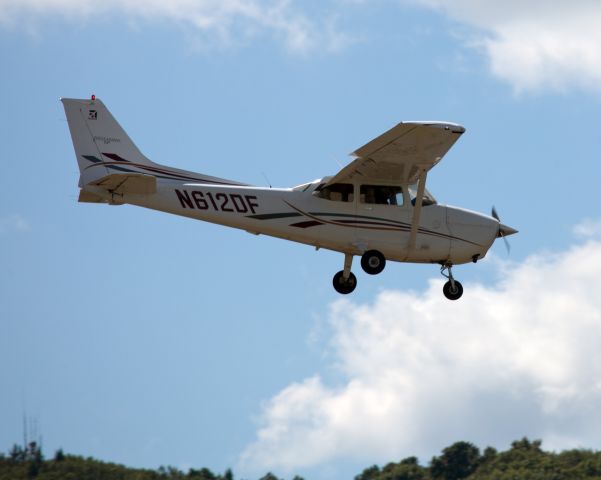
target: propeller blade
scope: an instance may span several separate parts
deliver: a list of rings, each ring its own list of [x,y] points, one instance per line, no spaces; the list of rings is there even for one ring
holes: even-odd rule
[[[501,236],[504,242],[507,253],[509,255],[511,251],[511,246],[509,242],[504,234],[501,234]]]
[[[498,214],[494,205],[492,207],[492,211],[491,213],[492,217],[496,219],[496,220],[500,222],[500,218]]]

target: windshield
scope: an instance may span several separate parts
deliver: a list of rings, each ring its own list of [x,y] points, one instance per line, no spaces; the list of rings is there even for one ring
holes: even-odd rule
[[[430,192],[425,188],[422,203],[423,206],[438,204],[436,200]],[[415,205],[415,200],[417,195],[418,185],[414,184],[408,187],[408,189],[412,204]]]
[[[309,189],[314,182],[311,182],[303,184],[297,186],[292,189],[295,191],[305,191]]]
[[[324,185],[325,183],[330,177],[323,177],[325,178],[313,180],[312,182],[308,182],[294,187],[293,188],[292,190],[297,191],[303,191],[301,192],[309,191],[315,188],[316,187],[318,189]]]

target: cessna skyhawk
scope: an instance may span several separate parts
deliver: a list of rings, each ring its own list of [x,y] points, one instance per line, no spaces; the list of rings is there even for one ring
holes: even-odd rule
[[[436,165],[465,130],[461,125],[443,122],[402,122],[353,152],[354,160],[336,174],[291,188],[265,188],[160,165],[144,156],[100,100],[92,95],[91,99],[62,99],[80,172],[79,185],[79,202],[135,205],[245,230],[254,234],[263,234],[343,253],[344,257],[343,269],[334,275],[333,285],[337,292],[346,295],[355,289],[357,280],[351,269],[353,256],[361,256],[361,268],[371,276],[382,272],[387,261],[440,264],[442,275],[448,279],[443,288],[444,295],[451,300],[461,298],[463,287],[452,275],[453,265],[481,260],[497,238],[515,234],[516,230],[501,223],[494,209],[492,217],[457,207],[440,205],[425,187],[428,171]]]

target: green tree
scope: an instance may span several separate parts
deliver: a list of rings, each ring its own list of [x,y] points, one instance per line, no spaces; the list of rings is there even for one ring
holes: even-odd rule
[[[430,469],[430,473],[434,479],[449,480],[459,480],[467,477],[476,471],[480,463],[480,453],[478,448],[471,443],[460,441],[444,449],[441,456],[432,458]]]
[[[203,468],[199,470],[197,470],[190,468],[187,477],[196,479],[201,480],[216,480],[217,476],[213,472],[207,468]]]
[[[380,472],[380,468],[376,465],[372,465],[372,466],[365,469],[364,469],[362,473],[356,476],[355,475],[355,480],[374,480],[378,478],[379,478]]]
[[[260,478],[262,479],[259,480],[281,480],[269,471],[267,474]]]
[[[515,441],[511,443],[511,449],[517,451],[524,451],[538,453],[543,453],[541,448],[542,444],[542,440],[537,440],[531,441],[524,437],[521,440]]]
[[[25,461],[26,457],[26,451],[20,446],[16,444],[15,443],[9,452],[9,458],[12,462],[16,463],[20,463]]]
[[[56,462],[60,462],[65,460],[65,456],[63,451],[62,448],[60,448],[55,452],[54,461]]]
[[[497,453],[498,453],[496,449],[492,447],[486,447],[481,458],[481,463],[487,463],[492,461],[497,457]]]
[[[409,457],[402,460],[398,463],[390,463],[381,470],[381,474],[377,478],[380,480],[428,480],[430,477],[426,468],[419,466],[417,457]]]

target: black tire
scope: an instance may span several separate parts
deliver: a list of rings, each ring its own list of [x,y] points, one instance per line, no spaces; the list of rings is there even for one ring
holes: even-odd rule
[[[386,260],[382,253],[376,250],[369,250],[362,255],[361,260],[361,266],[365,272],[371,275],[375,275],[381,273],[384,269],[386,264]]]
[[[340,271],[334,275],[333,280],[333,284],[334,288],[338,293],[343,294],[348,294],[354,291],[355,287],[356,289],[357,281],[355,276],[351,271],[349,278],[345,281],[343,277],[343,271]]]
[[[454,280],[455,288],[453,290],[451,281],[447,281],[443,287],[443,292],[446,298],[450,300],[458,300],[462,296],[463,292],[463,288],[460,282]]]

